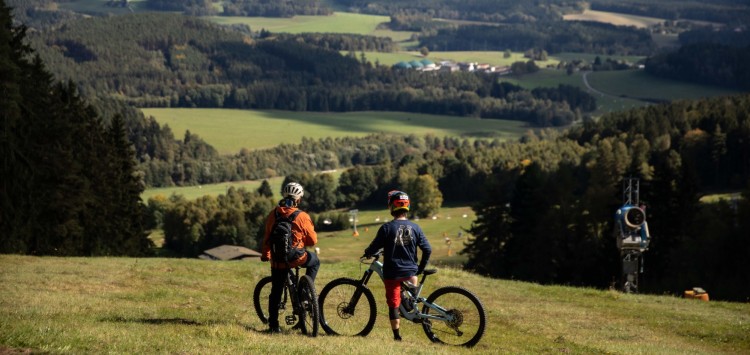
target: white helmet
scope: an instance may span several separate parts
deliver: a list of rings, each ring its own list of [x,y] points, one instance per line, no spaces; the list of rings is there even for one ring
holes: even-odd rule
[[[283,187],[281,192],[283,198],[290,197],[297,199],[304,197],[304,190],[302,186],[298,183],[294,182],[290,182]]]

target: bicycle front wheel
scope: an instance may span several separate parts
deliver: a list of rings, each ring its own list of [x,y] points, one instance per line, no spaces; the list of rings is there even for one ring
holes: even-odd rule
[[[373,328],[377,316],[375,300],[371,291],[356,280],[347,278],[340,278],[332,281],[323,288],[319,297],[321,326],[327,334],[334,335],[359,336],[366,336]]]
[[[303,275],[300,279],[298,290],[298,297],[302,314],[301,316],[302,332],[310,336],[315,337],[318,335],[319,327],[319,322],[318,299],[313,280],[310,276]]]
[[[432,308],[426,305],[423,306],[422,313],[435,316],[439,316],[444,319],[425,319],[423,323],[423,330],[432,341],[451,345],[472,347],[477,344],[483,335],[486,327],[486,316],[483,304],[472,292],[460,287],[449,286],[438,289],[427,298],[427,302],[438,309]]]

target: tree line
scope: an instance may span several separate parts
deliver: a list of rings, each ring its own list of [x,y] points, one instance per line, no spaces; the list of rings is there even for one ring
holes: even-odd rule
[[[216,8],[215,1],[207,0],[147,0],[146,5],[152,9],[162,11],[180,11],[188,15],[199,16],[210,16],[214,15],[227,16],[279,17],[292,17],[296,15],[331,15],[333,11],[319,0],[277,0],[273,1],[261,0],[243,0],[221,1],[221,8]]]
[[[750,46],[738,47],[715,43],[703,43],[684,45],[676,51],[658,55],[648,58],[646,62],[646,71],[653,75],[678,80],[745,90],[750,89]]]
[[[499,26],[483,25],[470,25],[439,29],[436,33],[419,37],[420,45],[428,48],[433,51],[467,51],[488,50],[503,51],[508,49],[514,51],[526,51],[530,49],[544,50],[551,54],[563,52],[574,52],[613,55],[650,55],[655,52],[656,46],[647,30],[601,23],[555,20],[547,22],[535,22],[503,25]]]
[[[131,144],[127,139],[123,118],[117,115],[106,125],[94,108],[85,102],[78,94],[74,83],[56,83],[44,64],[25,42],[26,28],[13,26],[9,8],[0,0],[0,78],[0,109],[3,119],[3,133],[0,137],[0,154],[3,160],[3,176],[0,188],[0,252],[39,255],[130,255],[134,256],[149,255],[152,251],[152,242],[148,239],[142,222],[146,211],[139,197],[143,189]]]
[[[747,24],[750,20],[750,8],[745,0],[700,1],[661,0],[649,1],[637,1],[597,0],[591,2],[590,6],[592,10],[612,12],[673,20],[696,20],[720,23],[732,26]]]
[[[550,0],[542,2],[523,2],[508,0],[477,0],[469,1],[447,0],[423,0],[401,1],[375,0],[334,0],[335,4],[355,12],[388,16],[397,15],[410,15],[425,14],[434,18],[461,20],[481,21],[499,23],[541,22],[560,19],[564,13],[579,12],[583,10],[583,4],[577,1],[559,0]]]
[[[467,267],[487,275],[545,283],[593,286],[603,288],[617,280],[620,270],[619,258],[613,234],[613,213],[621,204],[621,179],[628,176],[641,178],[641,200],[647,206],[647,218],[653,239],[649,250],[645,253],[646,265],[641,284],[641,291],[676,294],[697,284],[709,288],[719,299],[746,301],[750,293],[750,271],[743,262],[750,254],[750,247],[744,239],[750,229],[750,148],[747,138],[750,134],[749,95],[658,105],[612,114],[569,130],[562,139],[571,139],[586,148],[579,161],[566,161],[546,169],[534,160],[527,166],[505,169],[488,180],[485,186],[486,195],[476,207],[477,220],[471,227],[472,237],[464,253],[469,257]],[[702,203],[698,200],[705,192],[726,189],[744,190],[743,196],[734,202]]]

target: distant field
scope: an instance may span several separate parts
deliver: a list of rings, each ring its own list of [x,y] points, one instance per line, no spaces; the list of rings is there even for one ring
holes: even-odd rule
[[[248,180],[246,181],[222,182],[221,183],[190,186],[180,186],[156,188],[148,188],[140,195],[145,204],[149,198],[159,195],[166,197],[173,195],[182,195],[188,200],[194,200],[200,197],[207,196],[212,196],[225,195],[230,186],[237,189],[242,188],[248,191],[256,191],[260,186],[263,180]],[[274,193],[278,194],[285,177],[275,177],[267,179]],[[338,169],[338,170],[326,173],[331,174],[336,182],[339,178],[346,169]],[[282,198],[279,194],[276,198]]]
[[[564,70],[548,69],[544,69],[536,73],[525,75],[519,78],[512,76],[505,76],[502,80],[530,89],[541,87],[555,87],[562,84],[578,87],[584,90],[588,90],[583,83],[581,71],[568,75]],[[625,98],[598,95],[594,94],[597,100],[598,109],[592,115],[598,116],[604,113],[615,111],[623,110],[646,105],[646,102]]]
[[[630,98],[643,98],[659,100],[694,99],[737,94],[739,91],[728,89],[654,77],[641,70],[594,72],[589,74],[589,83],[597,89],[611,95]]]
[[[243,188],[249,191],[256,191],[260,186],[263,180],[251,180],[247,181],[224,182],[220,183],[191,186],[182,186],[155,188],[146,189],[141,195],[142,201],[147,202],[149,198],[159,195],[169,197],[174,194],[183,196],[188,200],[194,200],[200,197],[207,196],[216,196],[225,194],[230,187],[235,187],[236,189]],[[267,179],[273,190],[277,193],[283,181],[284,177],[276,177]],[[338,179],[339,172],[335,179]]]
[[[524,58],[522,53],[515,52],[508,58],[504,58],[504,52],[500,51],[449,51],[451,52],[438,51],[430,52],[427,57],[422,56],[418,51],[401,51],[392,53],[374,52],[365,52],[366,58],[373,63],[377,60],[384,65],[392,65],[402,61],[406,61],[427,59],[437,63],[441,61],[448,60],[455,62],[471,62],[486,63],[497,66],[510,66],[512,63],[520,61],[528,61],[528,58]],[[551,58],[550,60],[536,63],[540,66],[545,66],[551,64],[556,66],[559,60]]]
[[[588,21],[608,23],[619,26],[632,26],[640,28],[645,28],[664,22],[664,19],[649,17],[630,15],[608,12],[590,10],[586,10],[581,14],[571,14],[563,16],[565,20]]]
[[[609,95],[603,96],[594,93],[599,107],[594,114],[598,115],[609,112],[624,110],[649,104],[648,100],[656,101],[663,100],[690,99],[738,94],[738,91],[727,89],[653,77],[647,74],[642,70],[629,70],[625,71],[606,71],[589,73],[588,78],[590,86]],[[554,87],[560,84],[572,85],[587,90],[583,83],[581,71],[569,75],[563,70],[544,69],[537,73],[525,75],[521,77],[506,76],[501,79],[529,89],[540,87]]]
[[[720,201],[730,202],[735,202],[742,197],[742,192],[730,192],[728,193],[722,193],[706,195],[702,196],[699,200],[703,203],[716,203]]]
[[[274,147],[282,143],[298,143],[305,137],[316,139],[330,137],[360,137],[379,132],[399,134],[412,134],[422,135],[430,133],[440,137],[447,136],[458,136],[470,138],[485,138],[516,139],[528,129],[522,122],[515,121],[432,115],[398,112],[358,112],[336,113],[273,111],[218,109],[159,108],[141,109],[148,116],[154,116],[161,125],[168,124],[177,138],[182,138],[186,129],[198,135],[223,154],[236,154],[243,148],[254,149]]]
[[[635,63],[647,57],[642,56],[630,56],[610,55],[606,55],[583,53],[564,52],[556,54],[553,56],[549,56],[556,61],[570,61],[578,59],[588,61],[586,62],[593,63],[598,56],[604,63],[607,59],[616,60],[624,60],[631,63]]]
[[[390,21],[389,16],[382,16],[340,12],[335,12],[330,16],[295,16],[291,18],[245,17],[234,17],[218,16],[208,17],[211,21],[221,24],[246,24],[254,31],[265,29],[272,32],[295,33],[311,32],[324,33],[348,33],[389,37],[398,42],[409,39],[414,32],[402,31],[392,31],[377,28],[379,24]]]
[[[433,249],[432,261],[440,264],[457,265],[462,263],[467,258],[457,253],[463,249],[463,243],[468,239],[469,235],[465,230],[470,228],[476,217],[472,209],[466,205],[458,207],[444,207],[432,218],[413,220],[421,226]],[[326,256],[326,260],[331,262],[355,260],[369,244],[375,236],[380,225],[392,219],[387,210],[385,208],[370,210],[359,210],[358,216],[357,229],[359,236],[354,237],[351,229],[337,232],[322,232],[318,235],[321,254]],[[446,237],[450,239],[450,256],[448,252],[449,246],[446,242]],[[462,232],[462,238],[458,238],[458,232]]]

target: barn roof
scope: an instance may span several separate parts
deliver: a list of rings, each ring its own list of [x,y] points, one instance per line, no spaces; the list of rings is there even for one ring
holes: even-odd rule
[[[222,245],[205,251],[199,258],[213,260],[239,260],[249,258],[259,258],[262,254],[246,247],[230,245]]]

